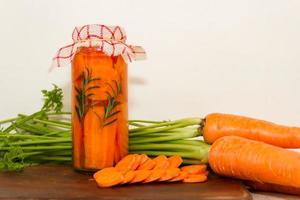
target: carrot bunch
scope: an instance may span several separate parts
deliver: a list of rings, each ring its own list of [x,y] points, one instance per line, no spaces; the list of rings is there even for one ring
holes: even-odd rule
[[[97,172],[93,176],[97,183],[99,187],[110,187],[118,185],[138,183],[163,182],[176,182],[180,181],[188,183],[205,182],[207,179],[208,172],[206,170],[206,165],[192,165],[186,166],[179,168],[183,161],[180,156],[176,156],[167,157],[163,155],[160,155],[152,159],[145,154],[129,154],[121,160],[113,167],[105,168]]]

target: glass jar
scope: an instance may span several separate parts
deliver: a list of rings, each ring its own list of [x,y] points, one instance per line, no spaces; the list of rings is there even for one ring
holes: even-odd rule
[[[128,153],[128,107],[127,88],[128,84],[127,79],[127,61],[140,60],[145,59],[146,54],[143,48],[139,46],[135,46],[126,44],[126,35],[124,30],[119,26],[108,26],[100,24],[90,24],[79,27],[75,27],[72,34],[73,43],[60,48],[53,59],[53,66],[61,67],[65,61],[72,61],[72,86],[71,97],[72,125],[73,159],[73,165],[76,170],[85,171],[95,171],[107,167],[111,167]]]
[[[72,121],[73,127],[72,131],[73,135],[73,165],[76,170],[93,171],[112,166],[128,153],[128,126],[127,121],[128,117],[127,78],[127,65],[122,56],[109,56],[100,51],[98,47],[79,47],[72,61]]]

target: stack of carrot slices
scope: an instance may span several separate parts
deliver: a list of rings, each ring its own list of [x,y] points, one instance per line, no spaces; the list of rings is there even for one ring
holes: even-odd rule
[[[152,159],[144,154],[129,154],[117,163],[115,167],[106,168],[99,171],[94,174],[94,178],[100,187],[111,187],[117,185],[130,184],[137,183],[162,182],[172,182],[181,181],[187,183],[196,183],[203,182],[207,180],[208,171],[206,169],[206,165],[192,165],[186,166],[179,168],[183,161],[180,156],[172,156],[168,158],[164,155],[160,155]]]

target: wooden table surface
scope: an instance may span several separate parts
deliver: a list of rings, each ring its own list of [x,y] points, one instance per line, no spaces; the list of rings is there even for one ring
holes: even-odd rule
[[[178,199],[197,200],[203,199],[220,200],[246,200],[251,199],[251,195],[239,182],[229,179],[220,178],[215,176],[210,178],[206,183],[196,183],[192,184],[184,183],[161,183],[139,184],[129,185],[111,188],[98,188],[96,184],[93,180],[88,180],[92,177],[90,176],[74,172],[72,168],[68,166],[45,165],[27,168],[22,172],[6,172],[0,173],[0,199],[48,199],[90,199],[119,200],[174,200]]]

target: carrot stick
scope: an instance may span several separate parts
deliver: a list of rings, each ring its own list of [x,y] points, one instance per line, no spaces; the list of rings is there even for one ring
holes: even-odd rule
[[[97,183],[99,187],[109,187],[120,184],[121,183],[124,181],[124,176],[118,171],[115,168],[111,167],[110,168],[106,168],[99,171],[94,174],[94,176],[93,176]]]
[[[183,182],[188,183],[196,183],[205,182],[207,180],[207,176],[203,174],[190,174],[185,178],[184,177]]]
[[[117,124],[113,123],[112,124],[102,127],[100,147],[101,151],[101,154],[97,156],[101,157],[102,161],[102,167],[109,167],[113,166],[114,162],[115,143],[116,129],[116,125]]]
[[[128,116],[128,111],[127,104],[125,101],[118,106],[120,111],[117,115],[118,120],[117,121],[117,134],[116,138],[117,142],[117,147],[120,153],[121,158],[125,157],[128,153],[128,124],[127,120]],[[122,84],[124,84],[123,82]],[[122,101],[121,99],[120,101]]]
[[[166,172],[166,170],[162,169],[158,169],[154,170],[151,170],[151,174],[148,178],[143,181],[143,183],[147,183],[155,181],[161,178]]]
[[[134,171],[127,171],[129,172],[125,173],[123,182],[120,184],[124,184],[128,183],[133,180],[136,174],[136,172]]]
[[[290,194],[296,195],[300,195],[300,188],[293,187],[289,186],[285,186],[274,184],[266,183],[262,183],[256,182],[248,181],[247,180],[246,185],[250,186],[253,190],[269,192],[274,192]]]
[[[160,181],[167,181],[173,178],[178,176],[180,173],[180,169],[178,168],[168,168],[165,173],[162,177],[157,180]]]
[[[135,176],[134,177],[129,183],[132,183],[130,184],[134,183],[141,182],[147,179],[151,174],[151,170],[135,170],[137,171],[133,171],[135,172]]]
[[[188,175],[189,174],[185,171],[180,171],[179,175],[167,181],[172,182],[181,181],[187,177]]]
[[[120,161],[116,164],[115,168],[119,171],[123,173],[127,173],[128,171],[132,170],[132,168],[136,160],[136,155],[134,154],[130,154],[126,156]]]
[[[267,143],[272,144],[276,146],[287,148],[300,148],[300,128],[296,127],[291,127],[280,125],[265,121],[241,116],[226,114],[214,113],[206,116],[203,130],[203,134],[204,138],[207,143],[211,144],[219,138],[225,136],[233,135],[242,137]]]
[[[160,155],[156,157],[152,160],[155,162],[155,166],[154,169],[167,169],[169,166],[169,162],[167,157],[163,155]]]
[[[300,188],[300,154],[292,151],[271,145],[261,142],[235,136],[228,136],[218,139],[212,146],[209,153],[209,162],[210,166],[214,172],[220,175],[232,177],[247,180],[290,186]]]
[[[181,168],[182,171],[186,171],[189,174],[201,174],[205,172],[206,170],[206,165],[187,165],[189,166],[185,166]]]
[[[172,168],[177,168],[181,165],[183,161],[181,157],[182,156],[175,155],[173,156],[172,156],[168,158],[169,163],[169,167]]]
[[[147,161],[142,164],[138,167],[138,170],[152,170],[155,166],[156,165],[155,161],[151,160],[153,159],[148,159]]]

